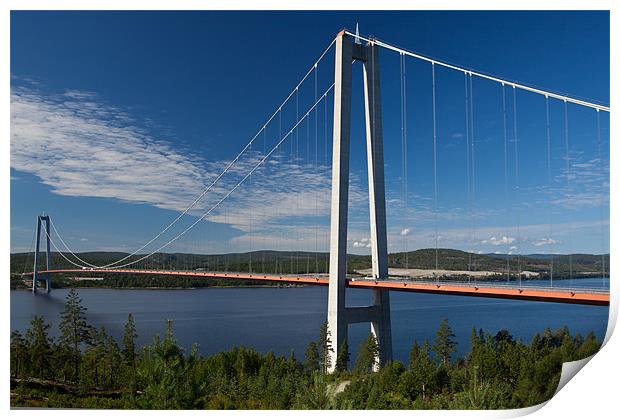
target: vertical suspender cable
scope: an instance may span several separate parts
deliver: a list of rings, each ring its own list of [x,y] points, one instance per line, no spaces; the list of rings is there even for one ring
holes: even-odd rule
[[[309,164],[310,158],[310,117],[308,117],[306,125],[307,126],[306,139],[306,163],[307,161]],[[310,252],[306,250],[306,274],[310,274]],[[317,209],[316,200],[316,194],[315,197],[315,214]],[[316,248],[316,229],[315,231],[315,250]],[[312,165],[307,164],[309,168]],[[316,104],[316,98],[315,101]]]
[[[508,201],[508,168],[507,125],[506,97],[505,92],[505,84],[502,82],[502,92],[503,138],[503,145],[504,187],[504,198],[507,214],[509,214],[510,208]],[[506,231],[505,235],[506,239],[506,279],[508,283],[510,280],[510,252],[509,227],[509,223],[507,220],[506,227]]]
[[[401,63],[401,130],[402,142],[401,146],[402,152],[402,190],[404,206],[404,225],[401,233],[403,237],[403,249],[405,262],[405,266],[407,270],[407,276],[409,276],[409,261],[408,236],[410,231],[408,201],[408,166],[407,121],[406,80],[406,60],[404,54],[400,54]]]
[[[606,284],[605,278],[606,274],[606,263],[605,259],[606,245],[606,236],[604,227],[605,209],[605,203],[602,198],[600,203],[601,211],[601,276],[604,287]],[[600,112],[597,108],[596,112],[597,132],[598,161],[600,168],[601,174],[605,174],[602,153],[601,127],[600,122]]]
[[[318,176],[318,106],[316,109],[315,107],[314,118],[315,125],[314,130],[315,137],[314,152],[314,160],[313,164],[314,172],[316,179],[321,179]],[[315,272],[317,275],[319,271],[318,262],[318,199],[318,195],[315,191],[314,197],[315,205],[315,254]],[[314,100],[316,104],[318,92],[318,69],[315,64],[315,96]]]
[[[476,220],[476,214],[477,208],[476,208],[475,167],[475,147],[474,114],[473,87],[473,77],[471,72],[469,77],[470,87],[469,91],[470,105],[470,118],[471,140],[471,188],[472,210],[472,223],[474,244],[477,243]],[[473,256],[473,270],[476,270],[475,261],[475,253]]]
[[[408,166],[408,128],[407,119],[408,115],[407,108],[407,85],[406,62],[406,57],[403,53],[403,108],[404,140],[404,167],[405,175],[404,179],[405,193],[405,215],[406,229],[410,229],[405,236],[405,247],[406,255],[405,259],[406,269],[409,270],[409,234],[411,229],[409,208],[408,207],[408,173],[409,175]]]
[[[570,205],[571,198],[571,194],[570,189],[571,188],[570,181],[571,174],[570,173],[570,163],[569,140],[568,112],[568,104],[566,100],[564,102],[564,132],[566,156],[565,157],[566,184],[567,192],[566,190],[567,205]],[[569,225],[568,233],[569,239],[569,253],[568,257],[569,263],[569,280],[571,281],[570,286],[572,283],[572,254],[573,250],[572,243],[572,221]]]
[[[262,270],[261,270],[263,274],[266,273],[265,266],[266,243],[267,239],[266,237],[266,233],[265,231],[262,235],[263,239],[262,262]],[[266,153],[266,130],[264,131],[263,140],[263,147],[262,156],[264,157]],[[271,218],[272,215],[267,214],[263,214],[263,223],[266,224],[267,222],[267,218]],[[268,176],[268,171],[266,166],[265,169],[264,173]],[[263,227],[263,231],[265,229],[264,225]]]
[[[253,271],[252,268],[252,263],[253,241],[253,207],[254,207],[252,202],[250,202],[250,218],[249,222],[250,234],[249,242],[250,240],[249,255],[249,271],[251,275]],[[249,179],[249,195],[251,201],[252,199],[252,193],[253,195],[252,186],[252,174],[250,174]],[[250,146],[249,152],[251,159],[252,153],[252,146]]]
[[[277,247],[281,249],[282,249],[282,232],[280,228],[278,226],[277,240],[278,244]],[[282,113],[280,113],[279,118],[279,122],[278,139],[282,138]],[[276,274],[280,273],[279,269],[280,265],[280,262],[278,256],[278,252],[276,252]],[[281,219],[280,214],[280,206],[276,206],[277,218],[277,219],[279,223]]]
[[[295,129],[295,143],[291,142],[291,154],[295,156],[297,155],[298,146],[299,142],[299,129],[298,125]],[[297,256],[298,258],[297,250],[291,250],[291,273],[295,273],[295,267],[297,264]],[[300,124],[299,123],[299,89],[296,90],[296,125]],[[297,170],[298,161],[291,156],[291,160],[295,163],[295,167]],[[295,207],[298,201],[295,199]],[[297,185],[295,185],[295,190],[297,190]],[[297,195],[297,191],[295,191],[294,195]]]
[[[434,218],[435,240],[435,278],[437,278],[438,264],[438,207],[437,203],[438,199],[437,176],[437,153],[436,108],[436,92],[435,69],[435,64],[432,62],[432,106],[433,140],[433,169],[434,191]]]
[[[520,190],[519,171],[518,146],[519,140],[518,136],[517,115],[516,88],[513,85],[513,122],[514,132],[515,154],[515,180],[517,208],[516,207],[517,223],[517,257],[518,275],[519,285],[521,288],[522,280],[521,253],[520,217]]]
[[[470,139],[469,94],[469,78],[466,72],[464,76],[465,87],[464,91],[465,95],[465,109],[466,143],[466,169],[467,191],[467,202],[468,216],[470,221],[469,225],[468,240],[470,249],[467,250],[468,258],[468,281],[471,282],[471,258],[473,250],[472,223],[471,193],[470,178]]]
[[[546,115],[546,129],[547,151],[547,182],[548,196],[550,201],[549,206],[549,211],[551,210],[552,190],[552,184],[551,153],[551,147],[550,124],[549,97],[545,95]],[[549,268],[550,286],[553,287],[554,262],[553,249],[552,247],[549,260]],[[553,219],[551,214],[549,214],[549,238],[548,242],[551,247],[554,241],[553,236]]]

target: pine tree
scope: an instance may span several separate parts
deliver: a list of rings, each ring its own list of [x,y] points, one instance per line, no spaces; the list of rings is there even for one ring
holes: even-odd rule
[[[451,354],[455,351],[457,343],[454,339],[455,336],[448,322],[448,318],[444,318],[437,332],[433,346],[433,351],[441,360],[442,364],[447,365],[450,363]]]
[[[371,333],[365,341],[361,343],[358,353],[354,370],[359,374],[365,373],[372,372],[376,366],[377,359],[379,356],[379,347],[375,336]]]
[[[133,315],[129,314],[124,330],[123,343],[124,348],[122,353],[125,362],[131,369],[135,375],[136,363],[136,351],[135,340],[137,336],[136,328],[134,322]]]
[[[10,372],[12,377],[21,377],[25,373],[28,366],[28,348],[22,334],[17,330],[11,332],[10,358],[11,362]]]
[[[105,380],[109,388],[112,388],[114,386],[115,382],[114,378],[118,376],[118,373],[120,369],[121,361],[121,355],[120,350],[118,345],[112,336],[107,336],[105,339],[105,365],[107,372]]]
[[[408,373],[412,379],[412,382],[409,386],[408,392],[413,395],[420,395],[424,400],[431,384],[435,371],[435,366],[430,355],[430,346],[427,340],[421,347],[416,340],[409,354],[409,369]]]
[[[103,326],[98,330],[94,328],[91,331],[91,337],[88,341],[88,347],[84,359],[84,366],[83,370],[85,370],[94,386],[100,386],[102,377],[105,377],[104,369],[105,369],[104,363],[104,358],[106,354],[105,344],[106,338],[105,328]]]
[[[317,343],[312,340],[308,345],[305,352],[305,357],[304,366],[307,372],[314,372],[319,371],[320,367],[319,358],[320,358]]]
[[[51,343],[47,333],[51,325],[46,324],[43,317],[37,315],[32,318],[30,322],[31,326],[25,333],[26,340],[30,355],[30,363],[32,367],[32,372],[39,377],[45,378],[49,372],[50,368],[51,347]]]
[[[340,347],[337,357],[336,362],[336,371],[343,372],[347,371],[348,365],[350,358],[349,347],[346,339]]]
[[[59,326],[60,334],[59,340],[60,344],[67,352],[71,360],[73,369],[73,380],[79,379],[79,373],[81,353],[81,345],[88,342],[91,337],[91,327],[87,324],[85,314],[86,308],[81,305],[81,299],[75,289],[71,289],[66,299],[65,307],[61,314],[61,321]]]

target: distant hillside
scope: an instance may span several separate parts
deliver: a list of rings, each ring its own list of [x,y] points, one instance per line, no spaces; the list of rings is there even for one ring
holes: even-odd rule
[[[329,259],[327,253],[264,250],[245,253],[239,253],[208,255],[177,253],[159,253],[150,258],[148,262],[138,263],[137,268],[167,268],[173,270],[196,270],[295,274],[316,273],[324,273],[328,271]],[[609,255],[574,254],[570,255],[524,255],[519,257],[514,255],[480,255],[452,249],[437,249],[439,268],[445,270],[457,270],[490,271],[500,273],[516,273],[518,269],[540,273],[541,278],[547,278],[553,262],[554,278],[568,277],[571,266],[574,276],[599,276],[604,263],[606,272],[609,266]],[[435,269],[435,249],[421,249],[405,253],[393,253],[389,255],[389,266],[396,268]],[[76,254],[81,258],[96,265],[106,265],[129,254],[119,252],[87,252]],[[11,254],[11,273],[17,273],[32,270],[33,255],[24,253]],[[348,258],[347,268],[350,273],[371,267],[370,256],[350,254]],[[57,253],[52,253],[52,265],[56,268],[67,268],[72,267]]]

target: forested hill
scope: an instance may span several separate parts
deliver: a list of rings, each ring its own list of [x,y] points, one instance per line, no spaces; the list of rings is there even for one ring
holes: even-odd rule
[[[298,251],[268,251],[208,255],[175,253],[159,253],[148,259],[148,263],[139,263],[135,268],[165,268],[175,270],[191,270],[282,273],[324,273],[328,271],[329,258],[327,253],[321,253]],[[576,254],[566,255],[549,255],[545,254],[525,255],[475,254],[453,249],[438,249],[438,267],[443,270],[462,270],[485,271],[504,273],[509,269],[512,274],[518,270],[539,273],[540,278],[546,278],[553,267],[554,277],[559,278],[569,275],[570,270],[574,276],[600,276],[603,271],[608,272],[609,262],[609,255]],[[389,267],[396,268],[435,269],[435,249],[421,249],[405,253],[393,253],[389,255]],[[96,265],[104,265],[117,260],[128,254],[117,252],[85,252],[76,254],[82,259]],[[11,273],[16,274],[32,270],[33,260],[33,253],[11,253]],[[371,267],[370,256],[349,254],[347,267],[350,273]],[[56,268],[67,268],[72,267],[57,253],[52,253],[52,265]]]

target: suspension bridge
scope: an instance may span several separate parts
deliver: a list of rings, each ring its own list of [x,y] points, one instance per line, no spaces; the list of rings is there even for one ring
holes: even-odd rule
[[[608,106],[541,89],[461,67],[415,53],[380,40],[344,30],[337,35],[286,98],[236,156],[217,170],[202,192],[157,234],[133,251],[104,264],[87,261],[85,254],[74,253],[48,215],[38,216],[33,243],[33,271],[25,270],[23,275],[31,279],[34,293],[42,280],[48,293],[52,288],[52,274],[120,274],[140,276],[176,276],[206,279],[225,279],[323,286],[328,288],[328,326],[335,356],[347,337],[349,324],[367,322],[380,345],[379,363],[392,359],[389,291],[438,294],[605,306],[610,304],[608,290],[561,286],[560,263],[553,258],[554,232],[566,230],[570,247],[578,220],[559,225],[551,212],[540,211],[547,216],[548,237],[538,241],[550,252],[543,271],[550,281],[549,287],[527,285],[522,246],[527,228],[521,221],[526,210],[520,201],[527,192],[528,173],[520,173],[517,93],[542,100],[541,173],[538,178],[547,181],[531,190],[545,198],[549,208],[576,201],[575,183],[584,165],[575,160],[580,153],[570,148],[569,106],[592,117],[595,157],[588,163],[607,176],[608,169],[604,164],[601,115],[611,112]],[[455,277],[442,275],[441,243],[450,232],[440,234],[447,206],[440,203],[441,182],[438,173],[440,142],[438,115],[438,79],[441,71],[448,78],[461,77],[463,122],[464,173],[451,182],[456,184],[465,180],[459,193],[445,191],[447,196],[462,193],[468,205],[458,207],[467,223],[467,269]],[[426,146],[432,187],[423,199],[416,192],[416,181],[410,163],[410,149],[417,153],[421,146],[413,141],[416,121],[411,112],[410,85],[417,86],[421,66],[430,74],[430,92],[416,89],[418,96],[430,99],[426,131],[417,135],[430,139]],[[498,164],[508,216],[496,235],[482,240],[482,231],[486,234],[483,191],[484,168],[479,165],[484,158]],[[474,86],[480,94],[493,88],[499,115],[498,157],[479,156],[485,140],[479,133],[481,122],[475,118]],[[354,67],[360,65],[361,69],[367,180],[360,181],[351,171],[351,137],[358,137],[359,127],[353,126]],[[410,233],[423,224],[429,227],[430,249],[434,249],[432,268],[420,277],[410,276]],[[196,257],[184,267],[162,258],[163,250],[185,251],[188,256],[210,247],[215,242],[229,247],[221,255],[225,266],[208,267]],[[505,278],[505,282],[479,280],[481,248],[488,241],[504,247],[505,269],[491,273],[496,277]],[[363,275],[348,268],[347,252],[350,245],[370,251],[370,275]],[[393,125],[399,118],[382,113],[384,90],[400,92],[400,127],[384,127],[384,120]],[[372,290],[373,303],[365,307],[347,307],[344,301],[347,287]],[[380,70],[380,58],[385,52],[396,57],[399,77],[382,86],[385,78]],[[229,270],[230,251],[247,249],[247,271]],[[601,277],[606,278],[606,216],[601,209],[601,260],[598,266]],[[399,159],[398,188],[386,182],[387,158],[395,154]],[[219,224],[231,225],[242,234],[232,240],[212,231]],[[275,262],[265,262],[265,254],[255,253],[257,249],[289,250],[289,255],[275,253]],[[405,275],[391,275],[390,256],[397,254]],[[362,224],[369,231],[369,238],[351,238],[350,228]],[[573,256],[568,254],[567,277],[579,276]],[[393,142],[384,144],[384,131],[401,140],[400,151]],[[564,155],[553,157],[554,138],[560,138]],[[360,183],[367,182],[367,197],[360,193]],[[300,247],[300,238],[307,244],[304,252],[290,250]],[[63,261],[52,268],[52,254]],[[560,130],[550,120],[558,114]],[[360,211],[359,201],[366,201],[366,211]],[[431,204],[416,208],[414,200]],[[498,191],[488,193],[497,201]]]

